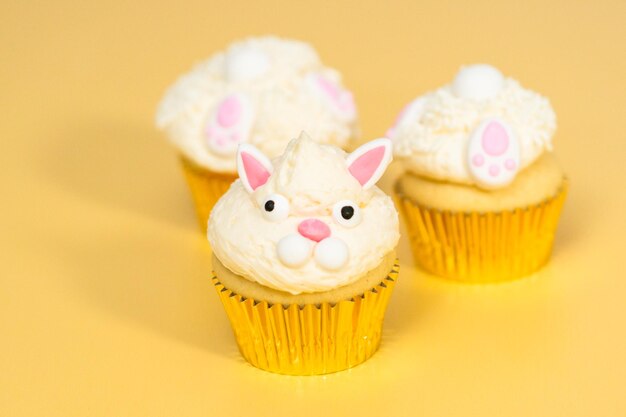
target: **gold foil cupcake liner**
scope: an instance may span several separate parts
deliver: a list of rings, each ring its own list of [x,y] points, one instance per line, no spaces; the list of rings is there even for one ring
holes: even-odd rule
[[[405,220],[414,257],[417,263],[425,270],[439,276],[466,282],[477,283],[507,281],[523,277],[537,270],[547,262],[550,256],[561,211],[567,192],[567,182],[564,183],[556,195],[538,204],[509,211],[489,212],[458,212],[438,210],[421,205],[404,195],[396,188],[396,200]]]
[[[198,166],[187,158],[182,155],[181,162],[186,180],[191,191],[199,223],[202,231],[206,231],[209,216],[212,209],[219,199],[229,188],[233,181],[237,179],[236,175],[225,174],[214,172]]]
[[[386,278],[373,288],[363,294],[333,304],[329,303],[300,305],[294,304],[286,305],[269,303],[244,297],[231,291],[220,282],[218,277],[213,277],[213,282],[231,323],[240,352],[249,363],[258,368],[277,373],[293,375],[305,375],[326,374],[350,368],[362,363],[374,354],[380,343],[385,312],[399,273],[399,265],[397,261]]]

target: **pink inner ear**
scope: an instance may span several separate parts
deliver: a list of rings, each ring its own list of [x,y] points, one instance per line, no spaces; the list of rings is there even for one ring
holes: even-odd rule
[[[367,183],[374,174],[381,163],[385,154],[385,148],[381,146],[369,151],[357,158],[349,167],[349,172],[358,180],[361,185]]]
[[[248,183],[253,190],[266,183],[270,175],[269,171],[256,159],[251,155],[245,152],[241,152],[241,156]]]

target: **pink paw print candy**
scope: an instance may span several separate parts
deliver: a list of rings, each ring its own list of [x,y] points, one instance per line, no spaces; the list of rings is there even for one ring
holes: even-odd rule
[[[251,130],[254,117],[254,110],[250,99],[245,95],[238,93],[234,93],[229,95],[220,102],[205,129],[206,142],[210,149],[214,152],[221,155],[235,155],[239,143],[247,141]]]
[[[313,92],[319,96],[327,102],[338,116],[347,121],[354,120],[356,116],[356,108],[353,97],[351,92],[340,87],[333,81],[318,73],[313,73],[308,76],[307,81]]]
[[[490,189],[500,188],[507,185],[513,181],[519,169],[520,157],[519,144],[508,125],[497,119],[489,119],[482,122],[472,134],[470,138],[467,155],[469,170],[477,185],[483,188]]]

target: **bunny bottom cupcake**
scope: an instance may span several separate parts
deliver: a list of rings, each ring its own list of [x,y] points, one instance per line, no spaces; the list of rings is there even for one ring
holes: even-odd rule
[[[417,98],[407,105],[388,134],[394,142],[394,153],[403,163],[409,172],[397,182],[395,190],[407,224],[416,260],[423,268],[439,276],[467,282],[490,282],[510,280],[532,273],[548,261],[567,187],[565,177],[552,152],[552,140],[556,127],[556,116],[547,98],[521,86],[516,80],[505,76],[495,67],[483,63],[461,68],[452,82]]]
[[[549,259],[560,214],[567,190],[567,181],[552,152],[546,152],[529,167],[522,171],[508,187],[491,190],[487,190],[468,185],[439,181],[408,173],[401,177],[395,185],[396,199],[406,221],[416,261],[426,270],[440,276],[468,282],[491,282],[508,280],[528,275],[542,266]]]
[[[233,174],[215,172],[199,166],[185,156],[181,156],[181,163],[184,174],[191,193],[200,227],[203,232],[206,230],[209,215],[213,207],[219,199],[228,189],[237,176]]]
[[[231,323],[241,353],[247,361],[256,367],[278,373],[297,375],[327,374],[356,366],[374,354],[380,343],[385,312],[398,276],[399,267],[395,253],[389,253],[377,267],[358,278],[356,282],[335,290],[294,295],[263,286],[231,272],[214,255],[213,262],[214,275],[213,282]]]
[[[241,145],[238,152],[239,178],[213,208],[208,225],[208,238],[213,250],[214,283],[231,323],[241,354],[255,367],[279,373],[297,375],[325,374],[352,367],[368,359],[376,350],[380,342],[385,311],[398,274],[395,250],[399,237],[398,216],[391,198],[374,186],[391,160],[391,143],[386,138],[372,141],[348,155],[337,147],[319,144],[303,135],[290,143],[283,155],[272,162],[251,145]]]
[[[315,135],[317,141],[348,149],[352,141],[359,138],[357,109],[352,94],[343,84],[341,74],[323,63],[314,48],[305,42],[273,36],[261,36],[235,41],[223,50],[217,51],[184,74],[168,89],[158,107],[156,118],[156,126],[165,133],[172,144],[186,158],[183,166],[195,201],[202,232],[206,232],[208,214],[218,198],[225,192],[236,177],[236,153],[239,144],[252,143],[271,157],[278,156],[285,148],[290,139],[303,129]]]

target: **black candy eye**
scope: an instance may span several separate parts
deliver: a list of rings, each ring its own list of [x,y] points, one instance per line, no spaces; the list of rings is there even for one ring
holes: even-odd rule
[[[350,206],[343,206],[341,209],[341,215],[343,219],[347,220],[351,219],[354,215],[354,207]]]
[[[334,219],[336,223],[342,226],[350,228],[358,225],[361,221],[361,215],[359,206],[352,201],[348,200],[342,200],[334,204],[332,211]]]
[[[289,201],[283,196],[279,194],[274,193],[267,196],[263,201],[260,206],[262,209],[262,213],[265,219],[273,222],[277,222],[285,220],[289,216],[290,206]]]

